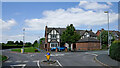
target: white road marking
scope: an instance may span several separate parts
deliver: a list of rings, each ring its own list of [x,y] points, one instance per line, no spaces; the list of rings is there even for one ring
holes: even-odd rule
[[[14,61],[17,62],[23,62],[21,61]]]
[[[20,64],[16,65],[9,65],[13,68],[16,66],[22,66],[22,68],[23,68],[27,65],[25,64]]]
[[[22,61],[25,62],[30,62],[28,61]]]
[[[11,61],[4,61],[7,62],[13,62]]]
[[[34,60],[36,61],[32,61],[34,62],[38,62],[38,60]]]
[[[94,54],[90,53],[86,53],[84,54],[89,54],[97,56],[99,55],[92,53]]]
[[[38,62],[37,60],[37,64],[39,68],[40,68],[39,60]]]
[[[60,67],[61,66],[62,68],[62,66],[58,60],[56,60]]]
[[[99,56],[96,54],[90,54],[92,55]]]

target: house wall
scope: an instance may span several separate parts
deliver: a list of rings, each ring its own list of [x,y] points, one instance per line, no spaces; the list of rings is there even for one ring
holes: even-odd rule
[[[76,43],[76,50],[93,50],[100,49],[100,43],[98,42],[87,42],[89,43],[85,42],[80,42],[82,43]]]

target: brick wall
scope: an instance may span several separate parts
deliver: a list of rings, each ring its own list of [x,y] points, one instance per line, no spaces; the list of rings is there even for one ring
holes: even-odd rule
[[[87,42],[89,43],[85,42],[81,43],[83,42],[79,43],[76,43],[76,50],[93,50],[100,49],[100,43],[98,42]]]

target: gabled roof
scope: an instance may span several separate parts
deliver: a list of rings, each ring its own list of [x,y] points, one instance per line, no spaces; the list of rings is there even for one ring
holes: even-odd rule
[[[79,40],[76,42],[99,42],[99,40],[94,38],[89,37],[85,37],[85,38]]]
[[[91,35],[89,36],[96,37],[97,36],[94,32],[86,30],[76,30],[76,32],[82,36],[83,36],[85,32],[87,32]],[[60,35],[67,29],[65,28],[49,28],[48,26],[47,30],[47,34],[48,33],[52,30],[54,29],[58,31],[60,34]]]
[[[47,33],[51,33],[49,32],[54,29],[58,31],[60,34],[60,35],[67,29],[65,28],[47,28]]]

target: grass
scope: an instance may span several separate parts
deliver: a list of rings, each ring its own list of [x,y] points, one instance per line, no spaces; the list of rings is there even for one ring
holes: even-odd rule
[[[24,50],[25,53],[35,53],[36,48],[34,47],[25,47]],[[10,51],[21,52],[21,49],[23,48],[19,48],[17,49],[13,49]],[[38,52],[40,52],[39,50]]]
[[[8,58],[5,56],[0,55],[0,61],[4,61]]]

